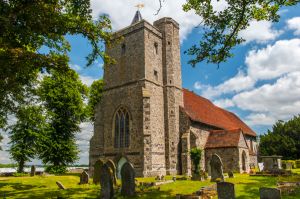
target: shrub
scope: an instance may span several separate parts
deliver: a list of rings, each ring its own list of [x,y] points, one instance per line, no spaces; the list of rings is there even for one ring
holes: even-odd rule
[[[45,170],[47,173],[54,174],[65,174],[67,171],[67,167],[65,166],[47,166]]]
[[[300,160],[296,160],[295,162],[296,168],[300,168]]]
[[[191,159],[194,165],[194,174],[199,174],[200,167],[199,167],[202,154],[202,150],[198,148],[193,148],[192,150],[191,148],[190,155]]]
[[[19,177],[28,176],[28,174],[26,173],[13,173],[14,178],[15,177]]]
[[[282,166],[285,170],[286,168],[286,163],[292,163],[292,167],[293,169],[297,168],[296,165],[296,161],[294,160],[282,160]]]

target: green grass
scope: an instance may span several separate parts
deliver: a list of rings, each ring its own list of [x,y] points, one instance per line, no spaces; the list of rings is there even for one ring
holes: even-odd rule
[[[0,177],[0,198],[3,198],[4,193],[6,198],[24,198],[31,199],[40,198],[38,199],[47,198],[57,198],[58,195],[67,198],[97,198],[100,194],[100,186],[91,184],[85,185],[78,185],[79,179],[78,175],[65,175],[63,176],[51,176],[43,177],[39,176],[31,177]],[[226,178],[226,182],[231,182],[235,184],[236,198],[239,199],[254,199],[259,198],[259,187],[275,187],[278,181],[300,181],[300,175],[289,177],[265,177],[251,176],[244,174],[235,174],[235,178]],[[206,181],[202,182],[198,181],[176,181],[176,182],[147,189],[143,191],[137,189],[139,195],[133,198],[155,199],[156,198],[174,198],[176,194],[190,194],[198,190],[203,186],[207,186],[213,183]],[[284,195],[282,199],[300,198],[300,189],[293,195],[288,196]],[[62,182],[68,190],[58,190],[57,185],[55,184],[56,180]],[[136,178],[140,182],[151,182],[155,181],[154,178]],[[300,174],[300,169],[298,169],[293,171]],[[167,180],[172,177],[167,176]]]

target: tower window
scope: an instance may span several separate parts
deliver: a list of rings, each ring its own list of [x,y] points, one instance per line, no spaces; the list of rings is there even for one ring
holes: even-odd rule
[[[122,54],[125,54],[126,50],[126,45],[124,44],[122,44],[121,50]]]
[[[156,41],[154,44],[155,54],[158,54],[158,43]]]
[[[114,120],[114,135],[115,133],[114,140],[114,147],[117,148],[125,148],[129,147],[130,143],[130,138],[129,125],[130,119],[128,111],[124,108],[120,107],[122,108],[119,108],[115,115]]]
[[[156,70],[154,70],[154,75],[156,82],[158,79],[158,71]]]
[[[168,41],[168,45],[171,45],[171,43],[172,42]]]

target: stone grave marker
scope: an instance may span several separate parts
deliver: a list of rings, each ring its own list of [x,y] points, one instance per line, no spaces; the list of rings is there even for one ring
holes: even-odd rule
[[[211,172],[211,181],[217,181],[217,179],[221,179],[219,180],[224,181],[223,169],[222,167],[223,165],[221,159],[217,154],[213,154],[210,162]]]
[[[292,170],[292,163],[291,162],[287,162],[285,163],[286,167],[286,170]]]
[[[96,161],[94,165],[94,168],[93,181],[94,184],[99,184],[100,182],[100,172],[102,171],[100,171],[103,165],[103,163],[100,159]]]
[[[100,178],[101,194],[100,198],[103,199],[112,199],[114,196],[114,191],[113,187],[112,176],[109,168],[108,165],[105,164],[101,166],[100,171]]]
[[[36,168],[33,164],[31,167],[30,176],[35,176]]]
[[[109,159],[106,163],[109,168],[110,169],[112,174],[113,180],[114,185],[117,185],[116,169],[116,167],[113,161]]]
[[[63,184],[59,181],[56,181],[56,183],[59,188],[60,189],[65,190],[66,189]]]
[[[260,195],[260,199],[281,199],[281,193],[279,189],[275,188],[271,188],[261,187],[259,190]]]
[[[80,176],[80,183],[78,184],[88,184],[89,180],[89,174],[85,171],[83,171]]]
[[[234,185],[233,183],[225,182],[218,182],[217,185],[217,189],[218,199],[235,199],[235,190]]]
[[[126,162],[121,169],[121,179],[122,183],[121,188],[121,194],[125,196],[131,196],[135,195],[135,172],[133,167],[130,163]]]
[[[234,178],[234,175],[232,171],[229,171],[228,174],[229,179],[230,178]]]
[[[264,163],[258,163],[258,167],[260,172],[264,170]]]

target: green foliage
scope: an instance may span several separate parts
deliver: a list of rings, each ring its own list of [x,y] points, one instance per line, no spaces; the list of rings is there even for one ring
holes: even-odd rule
[[[13,125],[9,126],[8,130],[10,137],[10,142],[11,146],[9,151],[12,158],[14,160],[18,163],[18,172],[24,172],[24,166],[26,162],[35,157],[36,153],[37,155],[38,141],[39,139],[44,132],[46,127],[45,118],[42,114],[41,107],[37,106],[27,105],[22,105],[18,110],[16,116],[17,122]]]
[[[17,167],[17,164],[0,164],[0,168],[10,168]]]
[[[296,167],[294,168],[300,168],[300,160],[296,160],[295,163]]]
[[[52,174],[63,174],[67,173],[67,166],[56,166],[50,165],[52,166],[47,166],[45,169],[46,172]]]
[[[284,160],[295,160],[300,158],[300,114],[299,116],[295,117],[288,121],[287,122],[279,121],[273,126],[272,131],[268,130],[267,134],[263,135],[260,136],[260,140],[259,151],[261,155],[282,155]]]
[[[21,177],[28,176],[28,174],[26,173],[13,173],[13,176],[16,177]]]
[[[77,73],[73,70],[69,69],[62,73],[58,71],[51,71],[51,75],[44,77],[38,90],[39,95],[47,112],[47,121],[50,127],[48,131],[46,131],[41,139],[39,149],[39,156],[44,164],[55,166],[56,171],[58,166],[62,168],[73,163],[78,159],[78,149],[75,140],[75,134],[80,131],[79,124],[86,119],[86,109],[83,101],[87,93],[87,87],[81,82]]]
[[[199,165],[200,167],[200,162],[202,154],[202,150],[198,148],[192,148],[190,151],[190,156],[194,166],[195,171],[194,169],[194,172],[195,174],[199,174],[200,169]]]
[[[70,44],[65,38],[66,35],[81,35],[89,40],[92,48],[91,52],[87,57],[87,65],[92,64],[94,60],[100,57],[106,62],[110,62],[110,60],[104,52],[104,43],[110,45],[111,35],[111,25],[109,19],[105,16],[101,16],[97,21],[93,18],[89,0],[67,0],[43,1],[39,0],[23,1],[11,0],[7,1],[3,0],[0,3],[0,69],[0,128],[6,125],[8,115],[14,113],[18,104],[23,104],[25,98],[30,93],[34,83],[41,71],[50,71],[54,69],[62,73],[69,68],[68,64],[69,58],[67,53],[70,51]],[[39,51],[42,47],[47,50],[43,52]]]
[[[286,6],[292,6],[297,4],[300,0],[289,0],[285,1],[279,0],[255,0],[251,1],[243,0],[224,0],[227,4],[226,8],[219,12],[213,9],[213,5],[216,1],[200,0],[188,0],[183,6],[183,10],[187,12],[189,11],[193,11],[200,16],[202,21],[199,21],[199,26],[203,26],[203,35],[198,44],[193,45],[186,53],[194,57],[189,62],[193,67],[198,63],[206,60],[209,63],[219,64],[225,61],[234,55],[231,52],[234,47],[245,41],[239,35],[240,32],[248,27],[251,21],[257,21],[266,20],[276,22],[278,21],[280,17],[278,12],[281,7]]]
[[[91,121],[94,121],[95,117],[94,119],[96,105],[100,102],[102,97],[103,89],[104,84],[102,79],[101,79],[93,82],[89,90],[89,99],[87,108],[88,110],[88,114]]]
[[[296,163],[295,160],[282,160],[282,165],[284,169],[286,169],[286,165],[284,164],[289,163],[293,164],[292,165],[293,170],[294,169],[298,168],[296,167]]]

